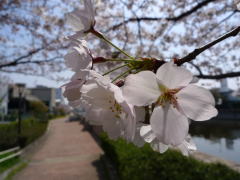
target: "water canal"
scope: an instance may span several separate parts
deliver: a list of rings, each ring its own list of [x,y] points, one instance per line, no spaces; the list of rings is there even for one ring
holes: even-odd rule
[[[230,160],[240,164],[240,119],[238,120],[233,121],[223,120],[213,120],[202,122],[193,122],[190,127],[190,133],[193,137],[193,139],[197,146],[198,150],[198,151],[202,152],[219,157],[223,159]]]

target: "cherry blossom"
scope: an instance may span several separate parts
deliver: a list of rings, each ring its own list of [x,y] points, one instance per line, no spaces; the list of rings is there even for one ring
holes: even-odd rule
[[[127,103],[122,96],[122,92],[120,88],[113,84],[106,78],[100,75],[96,76],[98,74],[94,73],[95,77],[91,79],[89,83],[87,83],[82,87],[81,91],[84,95],[83,99],[85,99],[89,102],[90,106],[88,110],[86,118],[89,120],[90,124],[95,124],[102,125],[104,131],[108,133],[109,137],[113,139],[117,139],[119,137],[123,137],[127,140],[133,140],[135,133],[135,127],[136,121],[135,114],[133,106]],[[92,119],[94,122],[92,123]]]
[[[80,105],[84,106],[85,108],[91,106],[89,105],[88,105],[87,101],[82,98],[82,94],[81,89],[84,84],[86,84],[85,89],[86,92],[86,87],[91,88],[93,87],[91,86],[96,86],[95,80],[97,79],[99,80],[101,79],[103,84],[104,81],[107,81],[104,83],[109,83],[110,81],[110,79],[102,76],[96,72],[92,70],[84,69],[85,70],[80,70],[73,75],[70,82],[66,83],[61,87],[65,87],[63,94],[63,96],[67,98],[68,101],[70,106],[74,107],[78,107]],[[82,90],[83,91],[84,93],[84,90]]]
[[[181,144],[176,146],[168,145],[165,144],[159,141],[156,135],[152,130],[151,125],[142,125],[140,129],[140,134],[143,139],[147,142],[150,143],[152,148],[156,151],[163,153],[169,149],[167,148],[173,148],[177,149],[181,151],[183,155],[188,156],[189,154],[190,153],[197,150],[196,146],[192,139],[190,135],[187,135],[186,137]]]
[[[81,37],[94,27],[95,23],[94,15],[95,16],[93,5],[91,0],[84,0],[84,8],[80,9],[77,9],[70,13],[69,13],[66,15],[67,23],[72,26],[73,30],[77,33],[76,34],[72,36],[76,38]]]
[[[92,57],[90,53],[90,51],[87,47],[87,42],[83,40],[79,41],[78,42],[75,46],[74,45],[71,49],[64,57],[65,61],[65,63],[72,71],[77,72],[78,72],[85,69],[90,69],[92,65]]]
[[[240,10],[240,1],[238,0],[234,0],[234,2],[236,6],[237,9]]]
[[[214,106],[215,102],[213,97],[209,91],[205,89],[189,83],[194,79],[191,72],[181,67],[177,67],[173,62],[163,64],[158,70],[156,74],[150,71],[143,71],[136,74],[132,74],[127,77],[123,89],[123,94],[128,103],[138,106],[146,106],[154,104],[155,106],[150,119],[150,123],[152,130],[160,142],[167,145],[177,146],[183,143],[184,139],[187,137],[189,125],[188,118],[198,121],[207,120],[217,115],[217,111]]]
[[[74,107],[80,105],[81,101],[80,102],[81,94],[80,89],[81,89],[87,78],[89,73],[88,71],[80,71],[76,73],[75,73],[72,77],[70,82],[62,86],[63,87],[65,88],[63,94],[64,98],[65,96],[69,102],[69,106],[70,105]]]
[[[91,125],[101,126],[111,139],[116,139],[121,137],[131,142],[140,147],[146,143],[150,143],[152,148],[161,153],[165,152],[169,148],[175,148],[180,150],[184,155],[188,155],[192,151],[197,149],[188,132],[190,120],[201,121],[207,120],[217,115],[217,111],[214,106],[215,102],[213,97],[209,91],[193,84],[197,82],[197,78],[193,77],[192,73],[184,68],[176,66],[173,61],[166,63],[165,60],[160,61],[154,58],[135,56],[120,48],[94,28],[95,22],[93,5],[91,0],[84,0],[84,7],[67,14],[67,22],[73,26],[75,34],[67,38],[74,44],[68,53],[64,58],[66,65],[75,73],[70,82],[64,85],[65,89],[64,94],[72,108],[85,108],[85,120]],[[84,40],[80,40],[86,33],[90,33],[116,50],[124,56],[114,57],[93,57]],[[113,61],[114,67],[105,72],[101,72],[103,69],[101,64]],[[176,59],[175,61],[179,66],[185,62]],[[119,62],[119,66],[115,66]]]
[[[145,114],[146,116],[145,109],[143,107],[139,107],[135,106],[134,108],[136,117],[135,133],[134,138],[132,141],[132,143],[139,147],[142,147],[145,143],[144,139],[143,138],[140,134],[140,131],[141,127],[145,124],[143,123],[145,120]]]

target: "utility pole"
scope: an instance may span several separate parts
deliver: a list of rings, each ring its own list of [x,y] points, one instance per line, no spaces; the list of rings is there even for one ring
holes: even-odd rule
[[[19,97],[18,104],[18,124],[17,128],[18,136],[18,143],[20,147],[21,145],[21,139],[22,123],[22,102],[23,96],[25,85],[23,84],[17,84],[18,88],[18,99]]]

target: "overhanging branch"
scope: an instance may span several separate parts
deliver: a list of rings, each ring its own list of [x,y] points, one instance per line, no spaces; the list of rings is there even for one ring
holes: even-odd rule
[[[194,59],[200,54],[206,50],[217,44],[226,39],[232,37],[236,36],[240,31],[240,26],[237,27],[231,31],[222,36],[215,40],[201,47],[194,50],[190,53],[184,57],[176,60],[175,64],[177,64],[179,66],[183,64],[184,63],[192,61]]]
[[[22,61],[14,63],[10,63],[2,65],[0,65],[0,71],[1,69],[1,68],[5,68],[18,65],[27,64],[39,64],[48,63],[57,59],[62,58],[61,56],[57,56],[49,59],[41,60],[32,60]]]
[[[195,12],[199,9],[205,6],[211,2],[215,1],[217,0],[205,0],[199,3],[195,6],[193,7],[189,10],[184,12],[177,16],[173,17],[169,17],[165,18],[161,17],[140,17],[130,18],[123,21],[109,28],[106,32],[111,31],[109,30],[114,30],[122,26],[131,22],[135,22],[139,23],[141,21],[157,21],[162,20],[173,21],[175,22],[180,20],[190,15]]]
[[[203,75],[199,75],[196,77],[203,79],[212,79],[216,80],[219,79],[230,78],[239,77],[240,76],[240,72],[232,72],[223,74],[215,75],[205,75],[201,74]]]
[[[30,51],[26,54],[15,59],[10,62],[9,62],[5,64],[0,64],[0,69],[6,67],[13,66],[15,66],[21,63],[18,61],[20,61],[31,56],[36,53],[44,49],[44,47],[41,47]]]

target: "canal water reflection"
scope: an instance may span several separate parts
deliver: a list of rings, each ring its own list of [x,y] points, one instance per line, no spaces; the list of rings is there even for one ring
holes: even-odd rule
[[[218,120],[209,120],[211,121],[199,122],[193,122],[190,126],[190,133],[193,137],[193,139],[196,144],[199,151],[219,157],[223,159],[230,160],[240,164],[240,120],[236,121]]]

